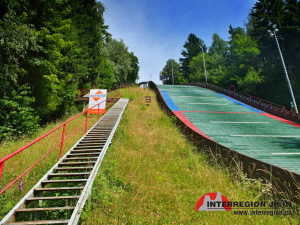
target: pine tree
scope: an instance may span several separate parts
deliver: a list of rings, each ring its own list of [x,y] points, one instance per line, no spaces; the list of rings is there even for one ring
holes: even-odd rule
[[[197,56],[199,53],[203,51],[206,52],[207,48],[202,40],[194,34],[193,33],[189,34],[188,39],[183,46],[185,49],[186,50],[182,50],[181,55],[184,57],[179,59],[179,60],[181,64],[181,71],[184,77],[187,81],[190,81],[190,77],[191,71],[189,66],[191,61],[193,57]]]

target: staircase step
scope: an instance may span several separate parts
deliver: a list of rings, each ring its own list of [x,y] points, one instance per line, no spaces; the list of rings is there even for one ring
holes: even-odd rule
[[[57,171],[72,170],[91,170],[94,168],[92,167],[62,167],[60,168],[55,168],[54,171],[59,170]]]
[[[100,144],[96,143],[95,144],[91,143],[86,143],[82,144],[78,144],[75,148],[88,148],[92,147],[93,148],[97,147],[100,148],[104,147],[104,144]]]
[[[84,187],[54,187],[50,188],[36,188],[33,190],[38,191],[53,191],[68,190],[83,190]]]
[[[105,142],[107,140],[105,138],[97,137],[85,137],[84,140],[87,141],[101,141]]]
[[[83,139],[85,140],[80,141],[80,145],[82,142],[83,144],[88,143],[104,143],[107,141],[105,140],[99,139],[95,139],[93,142],[93,139],[89,140]]]
[[[94,134],[92,133],[102,134],[106,134],[110,132],[111,131],[99,129],[93,129],[93,131],[91,131],[87,134]]]
[[[99,137],[103,136],[107,136],[111,133],[110,132],[108,133],[92,133],[86,134],[86,136],[84,137],[91,136],[99,136]]]
[[[79,152],[80,153],[71,153],[72,158],[73,157],[75,157],[88,156],[86,157],[91,156],[96,156],[100,155],[101,152],[95,152],[91,153],[87,151],[86,151],[83,153]],[[86,154],[85,152],[87,152]]]
[[[85,153],[99,153],[100,154],[102,150],[103,149],[99,150],[101,149],[81,149],[79,150],[71,150],[70,153],[71,153],[70,156],[72,156],[74,152],[75,153],[82,153],[80,152]]]
[[[87,142],[85,143],[80,143],[76,146],[74,147],[86,147],[84,146],[93,147],[102,147],[106,144],[104,143],[91,142]]]
[[[77,149],[87,149],[85,150],[92,149],[101,149],[105,146],[104,145],[102,146],[98,145],[100,146],[89,146],[85,145],[87,146],[77,146],[73,148],[74,150]]]
[[[71,158],[65,158],[64,157],[63,162],[67,161],[78,160],[88,160],[92,161],[93,160],[97,161],[98,157],[94,156],[96,157],[73,157],[79,154],[87,154],[85,153],[78,153],[74,152],[73,154],[70,154],[66,156]],[[98,152],[92,152],[96,154]]]
[[[110,132],[100,133],[102,132],[93,132],[85,135],[88,136],[106,136],[110,134]]]
[[[42,181],[43,184],[52,183],[70,183],[81,182],[85,182],[89,179],[72,179],[70,180],[48,180]]]
[[[83,173],[53,173],[48,175],[48,177],[54,177],[69,176],[83,176],[90,175],[90,172],[85,172]]]
[[[30,201],[45,200],[53,200],[68,199],[76,199],[81,197],[79,196],[60,196],[46,197],[40,196],[42,197],[36,197],[26,198],[26,201]]]
[[[54,210],[52,211],[59,210],[72,210],[76,208],[74,207],[53,207],[49,208],[31,208],[19,209],[14,212],[26,212],[41,211],[47,211]]]
[[[83,162],[66,162],[60,163],[57,165],[62,166],[78,165],[83,165],[90,164],[94,164],[97,162],[95,161],[87,161]],[[77,158],[69,158],[69,160],[76,160]],[[78,158],[80,159],[81,159],[83,158]]]

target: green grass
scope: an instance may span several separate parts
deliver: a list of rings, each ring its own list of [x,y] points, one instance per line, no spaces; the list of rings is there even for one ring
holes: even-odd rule
[[[231,212],[205,212],[195,211],[195,207],[198,200],[202,195],[212,192],[220,192],[231,201],[257,201],[270,200],[269,189],[268,185],[256,180],[249,179],[238,171],[234,173],[222,167],[219,163],[215,162],[203,153],[197,151],[192,144],[188,142],[175,124],[174,119],[166,116],[160,109],[155,99],[155,94],[148,89],[131,88],[122,90],[121,96],[130,100],[109,150],[101,166],[100,171],[93,186],[92,196],[82,215],[81,224],[85,225],[96,224],[198,224],[298,224],[297,216],[249,216],[235,215]],[[145,106],[144,99],[145,95],[152,96],[152,102],[149,108]]]

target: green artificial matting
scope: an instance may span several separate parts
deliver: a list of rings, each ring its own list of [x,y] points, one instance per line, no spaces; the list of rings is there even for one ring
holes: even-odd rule
[[[300,173],[300,128],[290,125],[266,116],[234,102],[219,95],[215,92],[201,87],[177,85],[158,85],[159,91],[166,91],[182,113],[200,130],[220,144],[246,155],[296,173]],[[299,155],[295,154],[289,155],[285,153],[299,153]]]

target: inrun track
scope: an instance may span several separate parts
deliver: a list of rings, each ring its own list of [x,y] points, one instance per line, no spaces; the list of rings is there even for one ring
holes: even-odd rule
[[[198,133],[222,145],[248,156],[295,173],[300,174],[300,125],[269,114],[238,101],[229,97],[201,87],[189,86],[157,85],[158,88],[166,103],[176,116]]]

